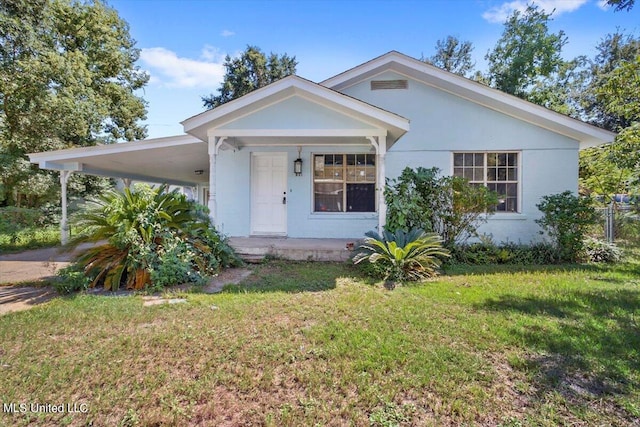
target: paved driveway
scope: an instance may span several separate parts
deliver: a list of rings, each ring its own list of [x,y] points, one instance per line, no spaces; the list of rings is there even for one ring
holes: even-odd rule
[[[10,286],[10,284],[17,284],[27,282],[37,282],[55,275],[56,271],[68,265],[75,253],[64,253],[58,248],[45,248],[47,249],[32,250],[14,254],[0,255],[0,315],[8,312],[24,310],[46,301],[56,296],[56,291],[50,287]],[[79,246],[79,251],[93,244]]]
[[[71,253],[62,252],[59,247],[26,251],[19,253],[4,255],[0,255],[0,284],[15,284],[23,282],[36,281],[55,275],[56,271],[68,265],[75,252]],[[78,247],[78,251],[93,245],[94,244],[83,244]]]

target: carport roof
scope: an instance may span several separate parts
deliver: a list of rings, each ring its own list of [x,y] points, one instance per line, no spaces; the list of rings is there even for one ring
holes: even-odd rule
[[[207,181],[209,169],[208,145],[197,138],[189,135],[180,135],[169,137],[89,147],[76,148],[29,154],[30,162],[39,164],[41,169],[66,170],[93,175],[126,178],[143,181],[192,186]]]

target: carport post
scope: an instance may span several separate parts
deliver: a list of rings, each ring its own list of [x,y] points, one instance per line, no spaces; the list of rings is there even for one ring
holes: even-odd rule
[[[72,171],[70,170],[60,170],[61,196],[61,204],[62,214],[61,218],[60,227],[61,242],[63,245],[67,243],[69,239],[69,229],[67,215],[67,184],[68,180],[71,175]]]

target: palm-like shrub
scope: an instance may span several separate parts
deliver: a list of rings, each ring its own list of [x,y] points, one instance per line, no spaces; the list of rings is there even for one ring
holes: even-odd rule
[[[440,257],[449,257],[449,251],[442,247],[442,240],[437,234],[425,233],[421,229],[416,229],[406,232],[400,229],[395,232],[384,231],[382,236],[373,231],[366,232],[366,237],[363,244],[359,246],[359,253],[353,258],[353,262],[357,264],[366,260],[372,263],[379,263],[383,266],[386,275],[385,280],[392,283],[423,280],[436,274],[440,264]]]
[[[109,191],[92,202],[85,211],[77,216],[74,222],[84,232],[69,243],[73,247],[84,242],[106,242],[86,250],[76,260],[77,264],[91,280],[91,286],[101,285],[110,290],[117,290],[122,284],[131,289],[140,289],[148,285],[161,286],[191,282],[203,282],[206,277],[216,273],[221,267],[235,264],[239,261],[224,239],[211,226],[205,209],[176,191],[166,192],[166,185],[153,190],[147,186],[137,186],[135,191]]]

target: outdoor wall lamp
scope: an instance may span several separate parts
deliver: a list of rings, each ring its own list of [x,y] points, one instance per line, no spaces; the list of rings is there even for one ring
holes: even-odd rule
[[[301,147],[298,147],[298,157],[294,162],[294,170],[295,176],[301,176],[302,174],[302,164],[303,162],[300,155],[301,155]]]

